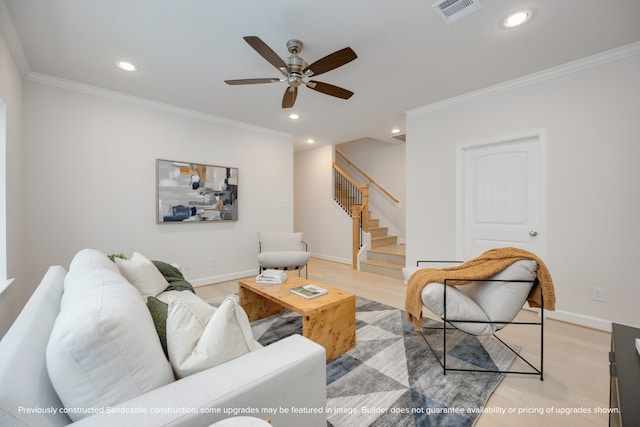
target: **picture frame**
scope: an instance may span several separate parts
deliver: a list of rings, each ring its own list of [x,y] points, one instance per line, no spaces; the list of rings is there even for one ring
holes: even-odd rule
[[[190,223],[234,221],[238,220],[238,168],[234,167],[212,165],[201,163],[156,159],[156,223],[161,224]]]

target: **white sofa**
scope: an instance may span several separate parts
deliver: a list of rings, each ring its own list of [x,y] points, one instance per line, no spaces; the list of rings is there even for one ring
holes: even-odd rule
[[[111,344],[100,351],[88,350],[92,357],[104,355],[106,364],[122,357],[123,370],[131,369],[126,358],[143,359],[143,370],[151,366],[153,375],[125,372],[121,381],[118,365],[100,379],[115,377],[114,384],[101,384],[106,404],[94,406],[93,414],[80,419],[73,425],[102,426],[207,426],[232,416],[249,415],[264,419],[268,418],[276,426],[326,426],[326,375],[325,352],[323,347],[299,335],[294,335],[178,380],[174,379],[154,327],[152,318],[144,304],[135,303],[136,313],[127,304],[138,297],[119,297],[124,306],[116,340],[143,325],[145,331],[153,330],[152,338],[133,334],[131,338],[142,342],[143,351],[128,351],[119,344]],[[116,303],[103,296],[116,276],[103,268],[83,276],[83,280],[107,277],[106,284],[87,294],[84,288],[73,299],[69,283],[74,273],[72,260],[69,274],[63,266],[51,266],[24,309],[0,343],[0,426],[61,426],[71,424],[76,417],[65,414],[71,409],[63,405],[64,386],[73,390],[78,387],[90,393],[95,391],[92,374],[101,370],[100,366],[84,372],[86,383],[78,384],[67,378],[66,372],[76,374],[74,366],[81,371],[88,358],[74,352],[70,360],[59,363],[54,357],[64,352],[49,343],[58,333],[64,345],[65,334],[56,323],[64,323],[64,313],[69,313],[70,304],[90,305],[99,300],[98,309],[103,310]],[[135,391],[123,402],[112,402],[112,393],[128,387]],[[85,326],[92,326],[94,314],[76,319],[66,318]],[[80,337],[89,341],[102,338],[101,333]],[[94,349],[101,344],[97,342],[90,347]]]

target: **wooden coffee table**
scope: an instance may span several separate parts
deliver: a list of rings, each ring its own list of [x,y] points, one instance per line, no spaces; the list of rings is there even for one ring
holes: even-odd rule
[[[290,277],[281,285],[267,284],[257,284],[255,278],[239,280],[239,286],[240,304],[246,312],[251,322],[280,313],[287,308],[301,315],[302,321],[303,335],[326,348],[326,360],[329,361],[354,348],[356,344],[355,325],[355,295],[317,282],[299,277]],[[328,293],[312,299],[307,299],[291,293],[289,289],[305,284],[312,284],[327,289]]]

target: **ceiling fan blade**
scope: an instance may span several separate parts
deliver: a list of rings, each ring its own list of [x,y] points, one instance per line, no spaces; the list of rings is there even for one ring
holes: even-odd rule
[[[281,58],[264,42],[260,38],[256,36],[247,36],[242,38],[258,53],[265,59],[275,67],[279,69],[283,68],[288,71],[289,70],[287,65],[282,58]]]
[[[346,89],[326,83],[311,80],[306,84],[309,88],[325,94],[344,99],[349,99],[354,93]]]
[[[308,71],[312,71],[313,75],[318,75],[330,71],[356,59],[357,55],[355,53],[349,46],[326,56],[314,62],[303,69],[303,73]]]
[[[257,84],[277,82],[281,81],[277,78],[255,78],[253,79],[245,79],[229,80],[225,80],[225,84],[226,83],[230,85],[236,85]]]
[[[282,101],[282,108],[289,108],[293,107],[294,104],[297,96],[298,87],[293,86],[295,87],[287,87],[284,94]]]

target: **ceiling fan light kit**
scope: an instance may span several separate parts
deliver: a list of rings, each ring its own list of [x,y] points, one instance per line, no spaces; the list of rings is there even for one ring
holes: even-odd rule
[[[310,77],[325,73],[355,60],[357,56],[351,48],[347,47],[326,56],[309,65],[299,54],[302,50],[303,44],[300,40],[292,39],[287,42],[287,49],[291,55],[287,58],[286,62],[281,58],[265,43],[258,36],[247,36],[243,39],[259,54],[281,72],[282,78],[261,78],[247,79],[225,80],[228,85],[239,85],[286,82],[287,86],[282,99],[282,108],[291,108],[295,103],[299,86],[304,85],[315,91],[343,99],[349,99],[354,93],[341,87],[309,79]]]

